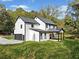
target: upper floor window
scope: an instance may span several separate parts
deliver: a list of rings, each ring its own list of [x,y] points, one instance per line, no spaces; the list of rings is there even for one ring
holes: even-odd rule
[[[20,27],[22,30],[22,23]]]
[[[45,34],[45,40],[46,38],[46,32]]]
[[[53,25],[50,25],[49,28],[52,29],[53,29]]]
[[[40,33],[40,39],[44,38],[42,37],[42,33]]]
[[[46,25],[46,28],[48,28],[48,25]]]
[[[33,28],[34,26],[32,23],[31,27]]]

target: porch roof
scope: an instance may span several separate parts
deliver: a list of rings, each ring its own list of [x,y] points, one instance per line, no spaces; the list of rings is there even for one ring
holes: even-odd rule
[[[54,33],[52,32],[56,33],[59,33],[61,31],[58,29],[50,30],[46,30],[38,29],[30,28],[30,29],[38,32],[47,33]]]

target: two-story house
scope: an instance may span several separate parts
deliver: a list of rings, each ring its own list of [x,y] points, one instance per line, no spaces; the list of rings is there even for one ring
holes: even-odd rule
[[[50,20],[46,19],[42,17],[35,17],[35,19],[31,19],[26,17],[18,17],[16,23],[15,22],[15,27],[14,31],[15,39],[19,40],[32,41],[43,41],[55,38],[56,37],[58,37],[57,33],[62,32],[64,32],[59,29],[57,29],[57,26]]]

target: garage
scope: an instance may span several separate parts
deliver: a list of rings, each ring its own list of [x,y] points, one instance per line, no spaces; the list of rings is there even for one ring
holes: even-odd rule
[[[18,40],[24,40],[24,35],[20,34],[15,34],[15,39]]]

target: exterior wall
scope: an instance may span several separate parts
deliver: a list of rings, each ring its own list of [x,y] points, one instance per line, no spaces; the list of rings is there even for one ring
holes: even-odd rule
[[[25,39],[27,41],[34,41],[34,36],[33,38],[34,34],[37,41],[37,37],[40,37],[35,35],[38,35],[38,33],[35,33],[37,32],[29,29],[33,27],[30,26],[33,24],[28,24],[27,22],[26,26],[26,30]],[[34,24],[34,27],[32,28],[37,28],[38,26],[38,24]]]
[[[27,24],[25,25],[26,27],[25,32],[26,30],[25,36],[25,40],[28,40],[30,35],[29,36],[29,31],[31,27],[31,24]]]
[[[35,20],[41,25],[39,25],[39,29],[45,30],[46,28],[46,24],[38,18],[36,16]]]
[[[46,30],[50,29],[54,29],[54,26],[52,25],[45,25],[47,26],[46,29]]]
[[[58,34],[56,33],[52,33],[54,34],[54,38],[58,38]]]
[[[45,33],[42,33],[42,39],[39,40],[41,41],[45,41],[49,40],[50,36],[49,37],[49,33],[46,33],[46,39],[45,37]]]
[[[53,29],[53,25],[49,25],[48,27],[49,29]]]
[[[35,41],[39,42],[39,32],[33,31],[34,30],[29,30],[29,36],[30,36],[28,40],[25,41]]]
[[[53,29],[57,29],[57,25],[56,27],[55,25]]]
[[[51,25],[47,25],[46,30],[51,29],[57,29],[57,26]]]
[[[50,39],[50,34],[49,33],[46,33],[46,36],[45,36],[45,33],[42,33],[42,39],[39,39],[40,33],[36,31],[32,30],[29,29],[32,28],[31,26],[32,24],[28,24],[28,23],[25,24],[24,21],[21,18],[18,18],[18,20],[16,21],[16,23],[15,23],[15,30],[14,30],[14,34],[22,34],[22,35],[25,35],[25,39],[26,41],[38,41],[41,40],[41,41],[45,41]],[[46,24],[38,18],[35,18],[36,21],[40,24],[34,24],[34,27],[32,27],[38,29],[46,30],[51,28],[51,29],[56,29],[56,27],[52,25],[51,26],[49,25],[47,26],[47,28],[46,28]],[[57,37],[57,34],[55,32],[54,35],[55,37]],[[21,25],[22,25],[22,28],[21,28]],[[46,37],[46,38],[45,38]]]
[[[49,35],[51,34],[47,33],[46,36],[46,37],[49,41],[50,38]]]
[[[39,29],[39,24],[35,24],[34,27],[35,29]]]
[[[44,30],[52,29],[56,29],[56,26],[52,25],[45,24],[45,23],[38,18],[36,17],[35,19],[40,25],[37,27],[36,28]],[[47,25],[47,29],[46,27]]]
[[[23,29],[25,29],[25,25],[24,21],[20,18],[19,17],[15,24],[14,34],[20,34],[24,35],[25,34],[25,30]],[[22,29],[21,27],[22,24]]]

